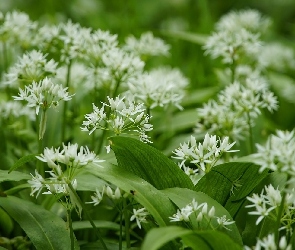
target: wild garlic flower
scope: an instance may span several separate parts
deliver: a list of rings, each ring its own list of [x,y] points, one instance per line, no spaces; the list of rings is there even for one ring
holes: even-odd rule
[[[93,204],[95,206],[99,205],[103,199],[103,198],[105,191],[105,186],[103,186],[103,188],[101,192],[100,191],[97,187],[96,190],[96,191],[93,196],[91,196],[92,201],[90,202],[86,202],[86,204]]]
[[[218,101],[211,100],[203,105],[203,107],[197,109],[199,115],[196,126],[195,131],[197,133],[208,131],[219,135],[220,136],[228,136],[232,140],[238,141],[243,139],[249,129],[249,125],[245,121],[249,121],[251,126],[253,126],[255,120],[265,108],[272,112],[278,108],[278,103],[277,99],[272,92],[268,90],[268,86],[264,79],[260,77],[248,77],[240,82],[237,81],[232,84],[227,86],[224,90],[219,93],[218,97]]]
[[[102,107],[100,109],[93,104],[93,112],[85,115],[86,120],[82,124],[81,130],[89,132],[89,134],[93,133],[97,129],[101,129],[111,131],[116,135],[119,135],[123,133],[134,134],[138,136],[141,141],[146,142],[151,142],[145,132],[151,131],[153,127],[149,122],[150,117],[145,113],[145,109],[142,103],[141,104],[137,104],[131,100],[124,97],[123,98],[117,97],[115,99],[108,97],[108,103],[102,103]]]
[[[88,164],[93,163],[99,165],[99,163],[105,161],[100,159],[95,153],[90,151],[87,146],[85,147],[81,146],[79,149],[78,144],[74,144],[68,143],[68,145],[63,145],[62,149],[60,148],[45,148],[43,153],[35,157],[39,160],[46,163],[51,170],[46,172],[51,176],[47,178],[41,178],[39,174],[36,169],[36,176],[30,181],[28,181],[32,188],[31,196],[36,192],[40,193],[43,188],[47,188],[47,190],[44,194],[60,193],[69,194],[68,184],[71,183],[75,187],[77,187],[77,182],[75,178],[81,169]]]
[[[4,102],[1,102],[0,105],[0,117],[3,119],[8,119],[11,117],[17,118],[21,116],[29,117],[28,118],[29,120],[34,121],[36,118],[35,112],[33,110],[26,106],[23,106],[21,103],[13,101],[8,101]]]
[[[63,88],[63,86],[53,83],[50,78],[45,78],[38,82],[33,81],[33,83],[27,86],[26,85],[24,90],[20,88],[18,96],[13,96],[14,100],[23,101],[23,100],[27,102],[27,107],[31,107],[36,109],[36,113],[38,116],[40,108],[46,110],[52,106],[57,106],[61,100],[66,101],[71,100],[73,95],[68,95],[67,88]]]
[[[169,217],[171,223],[172,222],[177,222],[182,221],[189,222],[190,220],[190,216],[193,214],[197,215],[196,216],[196,220],[200,223],[203,221],[207,221],[206,222],[205,224],[199,224],[199,228],[206,224],[206,227],[210,226],[210,228],[215,230],[219,228],[224,228],[228,230],[230,230],[227,226],[232,224],[236,222],[230,220],[226,218],[226,214],[221,217],[216,217],[215,214],[215,208],[213,205],[209,210],[208,203],[205,202],[200,204],[193,199],[191,203],[187,204],[184,208],[178,209],[176,213],[171,217]]]
[[[270,184],[269,186],[265,186],[260,195],[256,194],[253,194],[252,197],[246,197],[251,203],[245,207],[254,209],[254,211],[250,211],[249,214],[258,216],[256,223],[257,226],[261,221],[267,217],[276,221],[278,214],[278,210],[280,206],[283,201],[282,199],[282,195],[281,191],[277,188],[276,189]],[[286,197],[284,201],[285,203],[281,216],[280,220],[281,224],[281,230],[283,229],[287,230],[288,233],[292,233],[292,228],[295,222],[293,217],[294,205],[295,205],[294,198],[294,189],[291,193],[287,192]]]
[[[141,229],[141,224],[142,222],[146,222],[146,218],[149,214],[146,210],[145,208],[142,208],[138,209],[133,209],[133,214],[130,219],[130,221],[136,220],[136,222],[139,228]]]
[[[0,40],[4,42],[21,45],[22,48],[26,49],[32,45],[32,41],[37,27],[37,23],[30,20],[29,16],[25,13],[16,11],[12,11],[5,14],[3,20],[0,20]]]
[[[268,44],[265,44],[262,48],[259,54],[258,61],[258,67],[262,68],[269,68],[280,72],[284,72],[290,70],[294,70],[295,68],[295,54],[294,50],[290,47],[285,46],[279,43],[272,43]]]
[[[194,165],[200,170],[194,174],[198,175],[202,175],[210,172],[212,168],[216,165],[218,161],[225,152],[229,153],[231,152],[235,152],[238,150],[230,150],[236,142],[230,143],[228,136],[223,139],[218,139],[216,135],[212,135],[206,134],[204,139],[202,143],[197,143],[196,138],[192,135],[189,141],[179,145],[181,146],[173,151],[174,156],[171,157],[182,161],[179,165],[180,168],[186,168],[185,163],[190,163]],[[190,178],[193,173],[190,173]]]
[[[38,82],[42,80],[46,77],[55,77],[57,70],[57,63],[52,59],[48,61],[46,58],[47,54],[43,54],[39,51],[34,50],[29,52],[28,52],[22,56],[14,66],[12,66],[4,76],[3,84],[12,87],[19,87],[27,84],[33,81]]]
[[[277,246],[274,233],[270,233],[272,234],[269,234],[263,238],[262,239],[258,239],[255,246],[251,247],[245,246],[244,247],[245,250],[258,249],[277,250],[292,250],[292,244],[288,244],[287,241],[286,236],[282,236],[279,241],[279,245]]]
[[[144,74],[139,76],[138,79],[134,79],[128,83],[129,90],[126,95],[131,94],[134,98],[139,100],[144,103],[146,107],[152,109],[156,107],[165,107],[170,104],[175,106],[180,109],[182,109],[180,103],[184,97],[185,93],[185,89],[188,85],[188,81],[182,74],[178,69],[172,69],[163,67],[163,68],[156,69]]]
[[[271,20],[267,17],[262,16],[260,12],[256,10],[252,9],[246,9],[248,10],[232,11],[225,15],[220,18],[216,25],[216,29],[219,31],[226,30],[233,32],[236,32],[243,28],[253,33],[263,33],[269,28],[271,24]]]
[[[169,52],[170,46],[165,43],[162,39],[154,37],[152,32],[145,32],[147,33],[143,33],[139,39],[137,39],[133,36],[130,36],[126,38],[125,45],[123,48],[127,51],[131,51],[140,56],[143,58],[147,56],[161,56],[161,55],[165,56],[169,55]]]
[[[258,151],[255,155],[255,161],[260,167],[260,173],[266,169],[270,169],[274,171],[285,172],[292,175],[295,175],[295,154],[294,156],[295,144],[294,131],[282,131],[278,130],[275,135],[270,135],[267,140],[264,146],[262,145],[256,144],[257,150]]]

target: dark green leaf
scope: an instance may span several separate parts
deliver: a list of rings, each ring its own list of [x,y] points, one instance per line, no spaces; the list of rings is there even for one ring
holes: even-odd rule
[[[162,31],[161,33],[164,35],[175,38],[180,39],[194,43],[201,45],[204,45],[207,39],[207,35],[193,33],[181,31]]]
[[[106,221],[93,221],[96,227],[99,228],[103,228],[115,230],[119,230],[120,228],[119,224],[115,223],[116,222]],[[93,228],[89,221],[74,221],[73,224],[73,228],[74,230],[91,229]]]
[[[69,230],[66,226],[66,223],[62,219],[51,212],[46,210],[42,207],[30,202],[11,196],[6,197],[0,197],[0,206],[19,224],[26,233],[36,248],[42,250],[46,249],[47,250],[59,250],[71,249],[70,240]],[[80,248],[75,240],[75,250]]]
[[[121,137],[117,136],[110,139],[112,148],[115,153],[119,167],[134,174],[147,181],[151,184],[158,189],[163,189],[173,187],[183,187],[193,189],[193,185],[189,177],[170,159],[158,150],[138,140],[131,138],[125,137]]]
[[[27,155],[21,158],[17,161],[14,164],[11,168],[10,167],[9,173],[13,171],[22,166],[28,162],[36,160],[36,155],[38,154],[30,154],[32,155]]]

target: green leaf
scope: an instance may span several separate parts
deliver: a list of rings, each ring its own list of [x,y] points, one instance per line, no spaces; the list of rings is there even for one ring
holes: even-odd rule
[[[113,165],[99,167],[93,164],[89,164],[86,168],[91,173],[117,186],[129,194],[131,190],[135,191],[134,195],[134,199],[145,207],[154,218],[159,226],[165,226],[170,223],[168,217],[175,213],[175,207],[167,196],[158,190],[146,181],[135,175],[125,170],[120,167]]]
[[[186,246],[191,248],[195,250],[209,250],[213,249],[224,250],[229,250],[242,249],[242,247],[233,242],[231,238],[221,232],[215,231],[194,231],[175,226],[169,226],[171,227],[155,228],[150,230],[146,236],[142,246],[141,250],[156,250],[158,249],[168,242],[177,238],[182,238],[183,242]]]
[[[194,187],[189,177],[170,159],[158,150],[138,140],[131,138],[118,136],[110,138],[112,148],[116,156],[119,167],[136,175],[145,180],[151,184],[158,189],[163,189],[173,187],[183,187],[193,189]]]
[[[101,189],[106,183],[105,181],[97,177],[90,174],[84,174],[86,173],[79,175],[76,176],[77,184],[78,182],[77,190],[82,191],[94,191],[97,189],[95,188]]]
[[[0,183],[6,181],[18,181],[30,179],[32,177],[28,174],[27,174],[20,172],[16,171],[11,173],[6,170],[0,170]]]
[[[104,228],[118,231],[120,228],[119,224],[115,223],[116,222],[106,221],[93,221],[96,227],[99,228]],[[73,224],[73,228],[74,230],[91,229],[93,228],[89,221],[74,221]]]
[[[205,44],[207,39],[207,35],[200,34],[188,32],[180,31],[162,31],[161,33],[164,35],[175,38],[180,39],[194,43],[201,45],[203,45]]]
[[[215,208],[215,216],[220,217],[224,215],[229,219],[233,219],[232,218],[228,211],[216,201],[207,195],[201,192],[198,192],[191,190],[183,188],[169,188],[171,189],[162,190],[162,192],[166,194],[179,208],[183,208],[184,207],[188,204],[194,199],[198,202],[198,204],[206,202],[208,204],[208,208],[214,206]],[[234,224],[232,224],[227,227],[231,230],[225,230],[224,228],[224,233],[226,234],[238,243],[242,245],[242,241],[237,226]],[[198,228],[198,224],[196,221],[192,221],[192,224],[193,228],[197,229]]]
[[[42,207],[30,202],[11,196],[6,197],[0,197],[0,205],[21,227],[26,233],[36,248],[42,250],[46,249],[47,250],[58,250],[71,249],[70,240],[69,230],[66,226],[66,223],[62,219],[51,212],[46,210]],[[75,240],[75,250],[80,248]]]
[[[36,160],[36,155],[38,154],[29,154],[31,155],[27,155],[23,157],[16,161],[14,165],[10,168],[9,173],[13,171],[22,166],[28,162]]]
[[[245,197],[249,195],[253,190],[267,175],[267,171],[260,174],[259,171],[259,166],[252,163],[238,162],[232,162],[230,163],[222,164],[215,167],[209,173],[202,177],[195,187],[195,190],[204,192],[224,206],[228,209],[232,215],[234,217]]]

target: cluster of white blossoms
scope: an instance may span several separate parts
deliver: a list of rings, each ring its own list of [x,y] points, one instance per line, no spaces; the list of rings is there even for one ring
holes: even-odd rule
[[[37,27],[37,23],[30,20],[29,16],[25,13],[16,11],[11,11],[13,12],[9,12],[4,15],[0,13],[0,25],[0,39],[1,41],[6,43],[7,42],[11,44],[17,44],[22,46],[20,47],[26,48],[30,46],[33,39],[33,34]]]
[[[95,105],[93,103],[93,112],[85,115],[86,120],[83,123],[81,127],[82,131],[86,131],[90,134],[94,132],[97,129],[112,131],[115,135],[119,135],[123,133],[136,134],[142,142],[151,142],[145,132],[151,131],[153,127],[149,122],[150,118],[149,115],[145,114],[145,109],[143,104],[137,104],[131,100],[124,97],[116,97],[115,99],[108,97],[108,103],[102,103],[102,107],[100,109]]]
[[[96,190],[93,196],[91,196],[92,201],[91,202],[87,202],[85,203],[92,204],[95,206],[96,206],[99,204],[100,204],[104,197],[104,193],[105,194],[111,199],[114,200],[118,200],[123,197],[122,194],[121,190],[118,187],[113,191],[111,187],[107,185],[104,185],[101,192],[97,187]]]
[[[170,46],[165,43],[162,39],[154,37],[152,32],[145,32],[147,33],[143,33],[139,39],[137,39],[133,36],[130,36],[126,38],[125,45],[123,48],[128,51],[131,51],[136,54],[142,57],[151,56],[158,56],[162,55],[165,56],[169,55],[169,52]]]
[[[18,62],[8,69],[8,72],[4,76],[3,82],[4,86],[15,87],[19,87],[24,85],[29,84],[33,81],[37,82],[40,81],[46,77],[55,77],[57,70],[57,63],[52,59],[48,61],[46,58],[48,56],[43,54],[39,51],[35,50],[28,52],[19,58]]]
[[[171,157],[180,160],[179,166],[191,179],[194,184],[196,184],[201,176],[211,171],[212,168],[216,165],[218,161],[224,153],[235,152],[239,150],[230,150],[236,142],[229,143],[229,138],[225,136],[224,140],[218,139],[216,135],[212,135],[206,134],[204,139],[202,143],[201,142],[197,143],[195,137],[191,135],[190,141],[179,145],[181,146],[173,151],[174,156]],[[194,164],[198,168],[194,169],[186,166],[186,163]]]
[[[209,209],[208,205],[206,202],[199,204],[193,199],[191,203],[182,208],[177,210],[177,211],[173,216],[169,218],[171,222],[177,222],[182,221],[189,222],[190,220],[190,216],[195,213],[197,222],[200,223],[206,221],[206,227],[212,227],[209,229],[213,229],[215,230],[219,228],[224,228],[228,230],[230,230],[227,226],[232,224],[236,222],[230,220],[226,218],[226,214],[221,217],[216,217],[215,214],[215,207],[213,206]],[[217,224],[217,228],[215,225],[213,224]]]
[[[10,117],[17,118],[24,116],[29,118],[29,120],[33,121],[37,118],[36,117],[34,110],[33,110],[27,106],[25,106],[18,102],[12,101],[7,101],[5,102],[1,102],[0,105],[0,117],[3,119],[9,119]]]
[[[295,198],[294,190],[291,192],[287,192],[285,197],[283,201],[283,195],[277,187],[276,189],[270,184],[269,186],[265,186],[260,195],[254,193],[251,197],[247,197],[251,204],[246,206],[246,208],[252,208],[255,210],[248,213],[251,215],[259,216],[256,221],[256,225],[263,221],[266,217],[276,221],[278,216],[281,216],[280,221],[281,226],[279,230],[285,230],[291,236],[293,232],[293,229],[295,221],[293,214],[294,214]],[[278,212],[282,202],[284,202],[283,210],[281,214]]]
[[[25,100],[28,104],[26,106],[35,108],[37,116],[39,113],[40,108],[45,111],[52,106],[57,106],[61,100],[68,101],[72,99],[72,95],[67,92],[67,88],[63,88],[63,85],[54,84],[51,79],[46,77],[42,80],[38,82],[33,81],[32,84],[25,86],[25,90],[20,88],[18,96],[13,96],[14,100],[21,101]]]
[[[256,164],[260,165],[260,172],[264,171],[265,169],[269,169],[273,171],[285,172],[293,176],[295,175],[295,153],[294,155],[295,148],[295,144],[294,131],[282,131],[278,130],[275,135],[270,135],[267,140],[264,146],[262,145],[256,144],[257,149],[257,153],[254,155]]]
[[[254,249],[256,250],[260,249],[271,250],[292,250],[292,244],[287,242],[286,236],[283,236],[280,238],[278,246],[277,246],[274,234],[268,234],[268,235],[261,239],[258,239],[256,245],[252,247],[244,246],[244,250],[250,250]]]
[[[196,125],[195,132],[198,133],[207,131],[222,136],[229,136],[232,140],[237,141],[242,140],[249,130],[249,126],[254,126],[254,120],[261,112],[261,110],[265,108],[271,112],[278,108],[278,103],[277,99],[272,92],[268,90],[268,86],[264,79],[260,77],[249,77],[240,82],[236,81],[232,84],[228,86],[218,94],[218,101],[211,100],[203,105],[203,107],[197,109],[199,116]]]
[[[185,94],[185,89],[188,85],[188,81],[182,74],[178,69],[172,69],[165,67],[152,70],[141,75],[136,79],[129,82],[128,86],[129,90],[125,95],[132,95],[136,99],[144,103],[146,107],[152,109],[156,107],[165,107],[170,104],[174,105],[181,110],[182,108],[180,104]]]
[[[43,178],[35,169],[35,176],[32,175],[32,180],[27,181],[31,186],[32,190],[31,195],[33,196],[36,192],[39,196],[44,187],[48,190],[42,194],[58,194],[69,195],[70,192],[67,184],[71,183],[75,189],[77,186],[77,181],[75,177],[83,167],[90,163],[94,163],[97,164],[104,161],[99,159],[99,158],[95,153],[90,151],[87,146],[78,148],[78,144],[69,144],[67,145],[63,145],[62,149],[58,148],[57,149],[51,148],[45,148],[43,154],[35,157],[41,161],[46,163],[51,170],[45,172],[48,172],[50,176],[49,178]]]
[[[237,12],[232,12],[222,17],[216,25],[216,31],[208,38],[204,47],[206,54],[210,54],[212,58],[216,58],[221,57],[224,63],[229,64],[234,64],[239,60],[243,60],[244,58],[252,60],[257,58],[258,52],[260,51],[262,42],[260,40],[260,35],[261,30],[266,30],[269,26],[270,20],[261,16],[260,12],[253,10],[244,10]]]

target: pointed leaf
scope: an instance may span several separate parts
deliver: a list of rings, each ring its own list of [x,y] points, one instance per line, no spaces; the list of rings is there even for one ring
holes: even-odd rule
[[[161,152],[153,147],[133,138],[123,137],[118,136],[110,138],[112,148],[115,153],[119,167],[133,173],[143,179],[147,181],[151,184],[158,189],[163,189],[171,187],[185,187],[191,189],[194,187],[189,177],[170,159]]]
[[[167,36],[180,39],[194,43],[201,45],[203,45],[205,44],[207,39],[207,35],[200,34],[188,32],[180,31],[162,31],[162,34]]]
[[[70,240],[69,230],[66,226],[66,223],[59,217],[53,213],[44,209],[44,208],[33,203],[11,196],[6,197],[0,197],[0,206],[19,224],[26,233],[36,248],[42,250],[46,249],[47,250],[58,250],[71,249]],[[80,248],[75,240],[75,250]]]
[[[11,168],[10,167],[9,173],[15,170],[23,165],[28,162],[36,160],[36,155],[38,154],[29,154],[31,155],[27,155],[21,158],[17,161],[14,164]]]
[[[0,170],[0,183],[6,181],[18,181],[30,179],[32,177],[28,174],[27,174],[20,172],[16,171],[11,173],[6,170]]]
[[[103,228],[110,229],[114,230],[119,231],[120,227],[120,225],[114,222],[108,221],[103,221],[99,220],[101,221],[93,221],[96,227],[99,228]],[[72,225],[73,225],[73,230],[91,229],[93,228],[89,221],[74,221]]]

